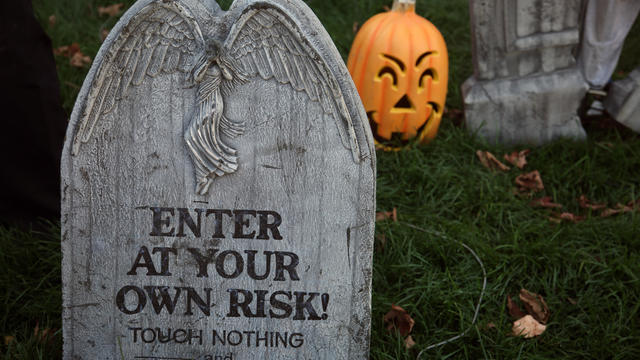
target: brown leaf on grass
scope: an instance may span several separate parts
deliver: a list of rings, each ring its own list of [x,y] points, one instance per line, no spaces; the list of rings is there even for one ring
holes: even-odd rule
[[[124,4],[122,3],[117,3],[119,4],[115,4],[103,7],[102,6],[98,6],[98,12],[99,16],[107,15],[110,16],[115,16],[119,14],[124,6]]]
[[[409,349],[416,345],[416,344],[411,335],[410,335],[406,337],[404,342],[405,344],[405,348],[408,349]]]
[[[49,25],[50,27],[54,27],[56,23],[56,19],[57,20],[55,15],[53,14],[51,15],[50,15],[48,19]]]
[[[80,50],[80,48],[78,43],[73,43],[70,45],[60,46],[60,47],[53,49],[54,56],[55,55],[67,57],[71,57]]]
[[[561,208],[564,206],[561,204],[554,203],[550,200],[552,200],[550,196],[546,196],[541,198],[532,200],[529,205],[533,207],[554,208]]]
[[[527,315],[514,322],[512,329],[512,335],[517,336],[521,336],[525,338],[532,338],[540,335],[546,330],[546,326],[538,322],[532,315]]]
[[[592,203],[585,195],[581,195],[578,199],[580,207],[589,209],[594,210],[598,210],[606,208],[607,205],[603,203]]]
[[[392,304],[391,309],[386,315],[385,313],[383,320],[386,325],[386,329],[389,331],[396,329],[402,336],[406,336],[411,333],[415,322],[406,311],[401,307]]]
[[[383,8],[384,11],[387,12],[391,10],[391,9],[388,5],[384,5]]]
[[[483,166],[491,170],[496,170],[507,171],[511,169],[496,158],[491,152],[478,150],[477,149],[476,154]]]
[[[515,180],[515,182],[520,188],[518,189],[522,192],[526,192],[531,191],[535,192],[544,190],[544,185],[542,181],[541,176],[538,170],[536,170],[531,172],[519,175]]]
[[[83,67],[87,65],[91,64],[92,60],[89,56],[84,55],[81,51],[78,51],[72,55],[70,59],[70,62],[71,66],[76,67]]]
[[[521,151],[515,151],[509,154],[504,154],[504,159],[513,165],[519,168],[519,169],[523,169],[524,167],[527,163],[526,157],[530,152],[529,148]]]
[[[54,55],[61,56],[68,56],[66,55],[67,53],[69,48],[70,47],[65,45],[57,48],[54,48],[53,51]]]
[[[625,213],[634,211],[634,207],[633,206],[625,205],[618,203],[617,203],[615,208],[614,209],[608,208],[603,211],[600,215],[602,217],[608,217],[622,213]],[[631,205],[634,203],[630,203]]]
[[[548,306],[545,301],[543,297],[539,294],[533,293],[525,289],[521,289],[520,292],[519,297],[528,313],[534,317],[540,323],[545,324],[549,321],[550,313]]]
[[[67,46],[67,45],[63,46],[53,49],[54,55],[62,56],[70,58],[70,64],[75,67],[83,67],[86,65],[90,64],[92,60],[89,56],[84,55],[81,51],[78,43],[73,43]]]
[[[355,35],[358,32],[359,28],[359,23],[356,21],[354,21],[352,27],[352,31]]]
[[[520,308],[512,299],[510,295],[507,295],[507,307],[509,314],[512,318],[519,319],[527,315],[526,314],[526,313],[520,309]]]
[[[567,221],[575,223],[578,223],[584,220],[586,218],[583,216],[575,215],[575,214],[567,212],[562,212],[564,213],[553,213],[551,217],[549,217],[549,220],[555,223],[560,223],[563,221]]]
[[[109,29],[102,29],[100,34],[101,36],[101,41],[104,42],[104,41],[107,37],[109,35],[110,31]]]
[[[392,219],[395,223],[397,220],[397,209],[394,207],[392,211],[384,212],[377,212],[376,215],[376,221],[380,221],[388,219]]]
[[[567,300],[570,304],[575,305],[577,305],[577,300],[570,297],[568,297]]]
[[[13,336],[4,336],[4,342],[5,346],[7,346],[13,342],[14,340],[15,342],[15,337]]]

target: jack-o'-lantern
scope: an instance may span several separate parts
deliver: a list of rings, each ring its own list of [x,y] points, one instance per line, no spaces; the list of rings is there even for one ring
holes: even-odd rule
[[[384,142],[388,140],[399,138],[404,141],[416,137],[425,144],[436,136],[444,108],[447,89],[448,71],[448,57],[445,42],[441,34],[432,23],[415,13],[415,0],[394,0],[393,8],[387,12],[376,15],[367,21],[357,33],[348,58],[348,68],[365,107],[376,142]]]

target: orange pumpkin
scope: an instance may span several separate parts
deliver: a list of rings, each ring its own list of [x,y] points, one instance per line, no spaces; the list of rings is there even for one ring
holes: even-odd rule
[[[365,23],[355,37],[348,60],[348,68],[365,107],[375,139],[380,143],[397,137],[405,141],[416,136],[424,144],[435,137],[441,120],[446,98],[448,74],[448,56],[445,42],[441,34],[432,23],[415,13],[415,0],[394,0],[393,10],[373,16]]]

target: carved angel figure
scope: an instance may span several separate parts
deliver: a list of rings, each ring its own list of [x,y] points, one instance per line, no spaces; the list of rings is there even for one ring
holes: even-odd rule
[[[100,118],[115,110],[121,99],[127,96],[129,87],[141,85],[146,78],[178,72],[184,73],[185,84],[197,87],[195,110],[183,137],[195,169],[197,194],[207,195],[211,183],[218,177],[235,172],[238,168],[238,153],[227,141],[244,133],[246,124],[225,115],[224,100],[236,85],[258,77],[264,80],[273,80],[306,93],[311,101],[319,102],[327,114],[333,114],[344,146],[351,150],[355,162],[360,162],[360,152],[357,137],[339,85],[333,73],[296,23],[274,2],[244,1],[245,5],[236,19],[224,19],[234,24],[228,31],[225,26],[209,26],[204,34],[200,24],[213,24],[210,9],[219,7],[210,0],[145,0],[148,4],[136,12],[113,39],[108,39],[111,43],[96,74],[95,86],[89,92],[73,145],[73,154],[77,153],[79,146],[89,141]],[[229,11],[227,17],[237,13]]]

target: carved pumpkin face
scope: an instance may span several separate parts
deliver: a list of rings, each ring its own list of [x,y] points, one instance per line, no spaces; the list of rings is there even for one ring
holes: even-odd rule
[[[348,67],[365,107],[375,139],[380,142],[397,138],[407,140],[417,136],[421,142],[427,142],[436,136],[444,108],[447,89],[448,67],[448,57],[444,39],[432,23],[416,14],[413,7],[406,9],[399,9],[376,15],[366,22],[356,36],[348,60]]]

